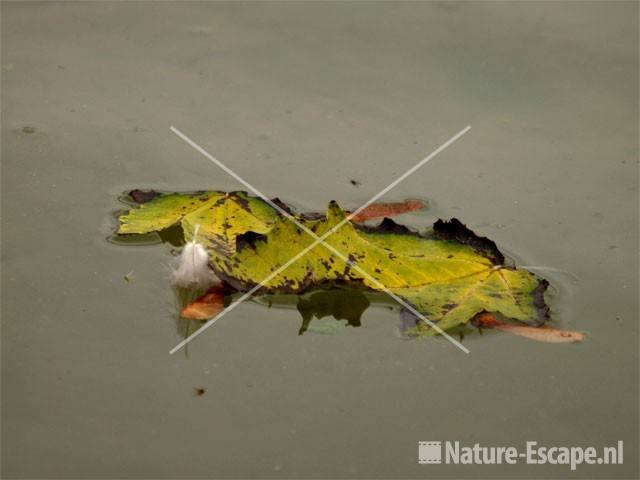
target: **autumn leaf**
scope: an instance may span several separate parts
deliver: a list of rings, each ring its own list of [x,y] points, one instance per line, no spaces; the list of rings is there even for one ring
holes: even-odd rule
[[[542,297],[547,284],[529,272],[512,268],[498,262],[504,258],[491,241],[484,242],[458,222],[453,223],[459,231],[459,239],[438,239],[438,228],[431,239],[408,231],[389,220],[377,229],[360,229],[348,222],[325,240],[351,260],[347,262],[319,244],[279,275],[264,284],[263,291],[281,293],[301,292],[313,286],[343,284],[378,290],[381,284],[411,304],[444,330],[466,323],[476,314],[483,311],[497,312],[509,318],[536,325],[544,323],[547,318],[547,308]],[[269,234],[257,239],[227,258],[212,257],[212,265],[218,276],[240,290],[248,290],[312,243],[314,239],[286,219],[278,219]],[[344,219],[345,212],[332,202],[325,218],[306,224],[320,237]],[[428,334],[430,329],[422,323],[416,334]],[[354,263],[376,280],[357,272]],[[451,237],[451,229],[442,226],[443,235]]]
[[[348,222],[326,238],[325,242],[344,254],[348,262],[319,243],[296,262],[263,285],[259,293],[301,293],[313,287],[341,286],[379,291],[383,286],[409,303],[445,331],[467,323],[478,313],[489,312],[533,325],[542,325],[548,318],[548,309],[543,298],[547,283],[526,270],[519,270],[506,264],[503,256],[492,241],[475,235],[457,220],[436,222],[431,233],[419,234],[386,218],[378,227],[367,227]],[[264,201],[241,192],[203,192],[194,194],[170,194],[157,196],[135,208],[121,218],[119,233],[145,233],[181,223],[186,240],[192,240],[195,225],[200,225],[197,240],[205,245],[210,255],[210,263],[217,276],[239,291],[249,290],[312,244],[315,239],[278,213]],[[347,214],[336,202],[330,202],[326,215],[296,215],[297,219],[320,237],[343,221]],[[436,333],[423,322],[419,322],[413,333],[418,336]],[[369,275],[362,275],[355,265]]]

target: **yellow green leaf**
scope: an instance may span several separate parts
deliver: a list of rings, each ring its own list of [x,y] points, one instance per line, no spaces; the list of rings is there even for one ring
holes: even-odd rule
[[[209,191],[186,194],[177,193],[156,195],[152,200],[143,203],[132,209],[126,214],[119,216],[120,223],[117,234],[141,234],[159,231],[171,227],[180,221],[188,214],[202,207],[206,204],[211,204],[225,196],[224,192]]]
[[[160,231],[180,223],[184,234],[185,241],[192,241],[196,226],[199,226],[197,240],[205,244],[207,248],[224,256],[228,256],[235,251],[236,236],[250,230],[259,233],[265,233],[270,230],[277,215],[276,211],[264,201],[248,195],[244,192],[229,192],[210,191],[206,192],[159,194],[147,192],[151,199],[142,203],[125,214],[120,216],[118,234],[142,234]]]
[[[546,322],[548,311],[543,296],[547,283],[527,271],[506,266],[502,255],[491,240],[478,237],[456,220],[435,223],[432,235],[417,234],[387,219],[377,228],[360,226],[347,222],[326,238],[325,242],[347,257],[347,262],[322,244],[316,245],[289,267],[264,283],[261,293],[301,293],[313,287],[346,287],[382,291],[387,289],[403,299],[445,331],[466,323],[480,312],[499,313],[505,317],[536,325]],[[316,240],[292,222],[281,216],[266,202],[241,192],[206,192],[195,194],[174,194],[157,197],[135,208],[121,219],[120,233],[143,233],[166,228],[180,221],[187,241],[193,240],[196,225],[200,225],[196,240],[205,245],[210,255],[211,266],[219,277],[238,290],[245,291],[262,282],[274,272],[312,244]],[[347,214],[333,201],[324,216],[295,216],[299,221],[320,236],[341,223]],[[412,332],[419,335],[435,333],[422,321]]]

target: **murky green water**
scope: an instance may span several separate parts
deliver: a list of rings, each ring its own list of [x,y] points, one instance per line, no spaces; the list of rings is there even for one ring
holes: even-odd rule
[[[522,478],[528,477],[634,478],[638,472],[638,6],[635,2],[429,3],[46,3],[2,3],[2,474],[7,478],[366,478]],[[408,341],[396,336],[398,314],[381,307],[365,310],[361,327],[336,330],[331,326],[299,336],[299,312],[244,303],[190,345],[189,356],[167,354],[183,335],[175,321],[176,299],[169,285],[170,245],[120,246],[108,242],[120,193],[143,186],[165,190],[238,189],[238,184],[169,131],[173,124],[266,193],[320,212],[332,198],[351,208],[359,205],[469,123],[473,130],[386,196],[387,200],[421,197],[431,200],[430,211],[402,219],[416,226],[455,216],[526,265],[548,266],[572,273],[546,272],[555,326],[588,332],[588,341],[579,345],[548,345],[494,332],[465,339],[468,356],[445,341]],[[625,464],[618,466],[505,466],[418,465],[417,441],[455,439],[467,445],[561,445],[606,446],[625,441]]]

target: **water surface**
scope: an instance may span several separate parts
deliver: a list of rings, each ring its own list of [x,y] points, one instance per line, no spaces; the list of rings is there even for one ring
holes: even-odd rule
[[[2,472],[6,478],[563,478],[634,478],[638,472],[638,288],[638,4],[634,2],[314,3],[2,3]],[[572,273],[547,272],[554,326],[588,332],[588,341],[579,345],[548,345],[494,332],[465,339],[468,356],[444,340],[407,341],[396,336],[397,312],[371,307],[361,317],[362,326],[327,335],[309,332],[299,337],[300,313],[246,302],[190,345],[189,355],[167,353],[182,337],[175,320],[176,300],[169,283],[170,245],[122,246],[108,242],[122,191],[141,187],[165,190],[236,189],[242,187],[169,131],[173,124],[267,194],[321,212],[332,198],[354,209],[469,123],[473,130],[386,196],[387,201],[418,197],[430,199],[431,210],[402,220],[418,227],[454,215],[525,265],[548,266]],[[458,440],[466,444],[523,446],[528,439],[544,445],[610,445],[624,439],[626,455],[624,466],[583,466],[573,473],[563,466],[427,466],[416,463],[419,440]]]

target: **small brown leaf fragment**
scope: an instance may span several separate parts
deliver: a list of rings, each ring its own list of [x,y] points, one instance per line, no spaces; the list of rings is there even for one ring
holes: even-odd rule
[[[180,314],[182,318],[193,320],[206,320],[212,318],[224,309],[224,291],[219,288],[214,287],[193,302],[184,307]]]
[[[206,393],[206,389],[201,387],[194,387],[194,389],[196,396],[202,396]]]
[[[420,200],[408,200],[403,202],[378,203],[370,205],[365,208],[356,215],[351,218],[352,222],[357,223],[361,223],[368,220],[390,217],[421,209],[425,207],[425,203]]]
[[[129,192],[130,198],[135,202],[140,204],[148,202],[161,195],[160,193],[153,190],[144,191],[139,189],[135,189]]]
[[[496,319],[492,314],[486,313],[480,313],[474,318],[473,323],[477,326],[483,328],[493,328],[501,330],[533,340],[548,343],[573,343],[583,341],[585,337],[583,333],[576,331],[562,330],[551,327],[541,326],[543,327],[534,327],[504,323]]]

